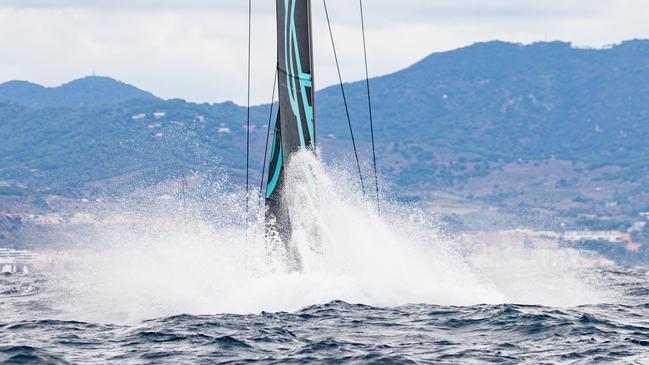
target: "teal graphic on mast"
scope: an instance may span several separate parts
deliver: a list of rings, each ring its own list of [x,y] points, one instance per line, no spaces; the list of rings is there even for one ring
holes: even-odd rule
[[[279,110],[274,130],[274,138],[271,150],[271,157],[267,181],[266,200],[268,221],[280,235],[281,239],[287,242],[291,234],[289,213],[283,198],[284,164],[289,161],[292,154],[302,150],[315,150],[315,127],[312,43],[311,30],[311,0],[277,0],[277,45]]]

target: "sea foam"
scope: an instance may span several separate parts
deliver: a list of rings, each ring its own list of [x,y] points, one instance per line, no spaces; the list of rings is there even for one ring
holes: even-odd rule
[[[515,248],[496,242],[486,246],[474,246],[446,237],[433,214],[411,207],[383,201],[380,214],[372,200],[363,196],[354,178],[342,166],[326,166],[310,153],[299,153],[287,165],[287,198],[294,228],[292,246],[301,263],[300,271],[292,270],[283,244],[268,241],[265,236],[263,204],[254,204],[248,216],[243,209],[244,194],[225,183],[211,184],[208,194],[203,183],[201,193],[192,194],[190,185],[183,210],[179,199],[158,200],[144,205],[128,198],[113,209],[127,218],[122,224],[100,226],[67,251],[69,263],[64,270],[53,270],[61,295],[57,304],[64,316],[104,322],[136,321],[175,314],[256,313],[263,311],[294,311],[306,306],[336,300],[378,306],[395,306],[413,303],[452,305],[511,303],[568,306],[611,300],[609,294],[586,275],[591,265],[577,251]]]

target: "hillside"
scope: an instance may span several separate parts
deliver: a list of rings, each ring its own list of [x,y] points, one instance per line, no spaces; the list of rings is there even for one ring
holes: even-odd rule
[[[156,99],[152,94],[122,82],[106,77],[89,76],[55,87],[50,88],[25,81],[11,81],[0,84],[0,102],[15,103],[30,107],[44,108],[49,107],[92,107],[110,104],[114,104],[134,99]]]
[[[570,44],[558,42],[533,44],[528,46],[499,42],[484,43],[449,52],[432,55],[405,70],[373,80],[378,138],[402,142],[418,142],[504,158],[529,160],[554,158],[586,162],[592,164],[617,164],[622,161],[646,160],[649,146],[642,142],[649,136],[649,127],[646,121],[649,113],[649,41],[630,41],[618,46],[601,50],[571,48]],[[334,100],[338,97],[335,88],[322,91],[319,101],[326,120],[342,118],[342,110]],[[348,86],[356,120],[365,120],[363,101],[364,84],[360,82]]]
[[[371,80],[380,171],[396,197],[452,207],[458,204],[485,205],[513,212],[526,211],[541,222],[550,216],[569,217],[577,222],[604,215],[621,221],[649,208],[649,146],[645,142],[649,135],[649,41],[637,40],[606,49],[580,49],[561,42],[522,45],[500,42],[483,43],[448,52],[432,54],[409,68]],[[245,109],[232,103],[196,104],[177,99],[164,101],[134,87],[106,78],[85,78],[51,89],[23,82],[10,82],[0,85],[0,132],[0,178],[7,185],[24,184],[26,193],[42,191],[65,195],[92,195],[109,188],[120,190],[177,175],[179,163],[206,174],[226,172],[233,180],[242,181],[245,153]],[[350,158],[351,149],[339,87],[330,87],[317,93],[319,142],[326,159]],[[369,173],[369,139],[364,81],[346,84],[354,127],[359,140],[366,173]],[[253,176],[258,178],[269,107],[264,105],[253,108]]]

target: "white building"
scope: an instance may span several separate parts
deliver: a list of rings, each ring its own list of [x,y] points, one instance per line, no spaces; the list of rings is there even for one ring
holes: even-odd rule
[[[629,233],[617,231],[568,231],[563,233],[562,239],[566,241],[595,241],[600,240],[607,241],[612,243],[627,242],[632,241]]]
[[[39,260],[39,256],[32,252],[24,250],[17,250],[5,248],[0,248],[0,273],[3,274],[28,273],[30,272],[34,264]]]

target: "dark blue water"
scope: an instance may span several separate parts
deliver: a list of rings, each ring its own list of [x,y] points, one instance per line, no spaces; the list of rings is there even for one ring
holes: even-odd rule
[[[567,308],[509,304],[468,306],[464,307],[415,304],[392,308],[380,308],[337,301],[311,306],[293,313],[281,313],[192,315],[182,314],[130,324],[91,323],[59,319],[67,316],[51,306],[47,276],[38,274],[0,277],[0,364],[127,363],[131,364],[228,363],[472,363],[580,363],[611,362],[649,364],[649,277],[645,270],[614,268],[600,272],[607,285],[615,287],[620,292],[621,303],[590,305]]]

